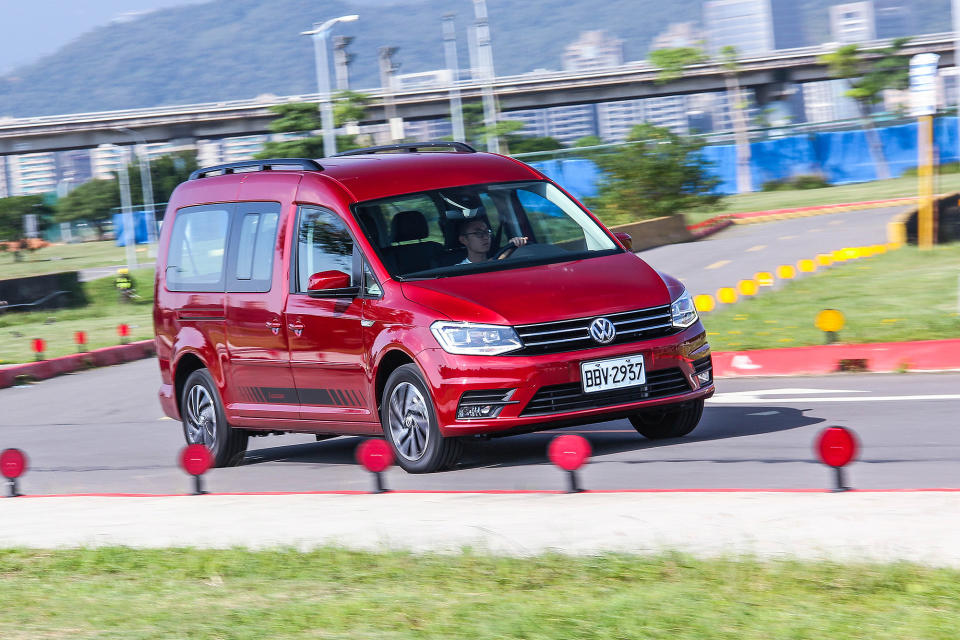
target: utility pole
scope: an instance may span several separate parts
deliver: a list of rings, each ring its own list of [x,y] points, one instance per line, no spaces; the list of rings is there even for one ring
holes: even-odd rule
[[[118,151],[119,162],[118,175],[121,199],[121,206],[127,267],[131,271],[137,267],[135,223],[132,209],[128,170],[127,168],[128,158],[125,148],[119,146]]]
[[[334,36],[333,41],[336,89],[339,91],[349,91],[349,66],[356,57],[346,51],[347,46],[352,42],[354,38],[349,36]]]
[[[378,55],[381,85],[383,93],[383,99],[385,115],[388,125],[389,138],[393,141],[402,139],[402,121],[397,122],[397,114],[393,96],[393,75],[400,65],[393,62],[393,55],[398,51],[397,47],[385,47],[378,48]]]
[[[453,129],[453,140],[467,142],[464,126],[460,94],[458,85],[459,77],[459,71],[454,18],[455,14],[449,13],[443,16],[443,27],[446,64],[450,77],[450,106]]]
[[[500,153],[499,137],[495,135],[494,130],[497,120],[497,109],[493,86],[495,76],[491,46],[489,25],[486,4],[486,0],[474,0],[476,45],[478,54],[482,87],[485,126],[487,130],[487,152]]]

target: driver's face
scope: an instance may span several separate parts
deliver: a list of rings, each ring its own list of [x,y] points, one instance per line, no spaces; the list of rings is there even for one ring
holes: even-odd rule
[[[482,221],[473,221],[466,224],[459,238],[460,242],[466,246],[469,251],[480,253],[486,253],[490,250],[491,241],[490,228]]]

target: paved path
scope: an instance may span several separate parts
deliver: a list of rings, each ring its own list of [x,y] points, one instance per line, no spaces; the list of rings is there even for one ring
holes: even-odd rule
[[[439,552],[456,551],[468,546],[476,551],[525,556],[551,551],[576,554],[616,551],[646,554],[671,549],[706,557],[748,554],[761,557],[883,561],[904,560],[939,566],[960,566],[960,493],[853,493],[670,493],[518,495],[430,494],[231,496],[193,496],[141,498],[21,498],[0,500],[0,547],[38,547],[125,545],[140,547],[192,546],[217,548],[294,546],[305,549],[328,545],[371,550],[394,549]]]
[[[734,225],[699,242],[669,245],[644,251],[638,254],[653,267],[676,277],[686,284],[692,294],[708,293],[714,294],[719,287],[736,285],[738,280],[752,278],[757,271],[774,271],[779,264],[795,265],[799,259],[813,259],[817,253],[825,253],[846,247],[886,243],[886,223],[904,208],[888,207],[877,209],[838,213],[751,225]]]

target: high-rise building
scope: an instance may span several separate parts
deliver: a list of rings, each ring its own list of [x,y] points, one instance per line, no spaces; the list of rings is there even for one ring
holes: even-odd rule
[[[762,54],[773,50],[800,47],[804,45],[800,23],[799,8],[794,0],[705,0],[704,5],[704,28],[708,50],[713,56],[727,46],[734,46],[740,55]]]
[[[913,36],[917,34],[919,30],[917,24],[916,13],[911,5],[910,0],[873,0],[874,8],[875,32],[877,38],[884,39]],[[942,30],[947,30],[949,26],[948,17],[944,15],[944,22],[947,26]]]
[[[597,116],[596,106],[592,104],[584,104],[512,111],[502,115],[504,119],[522,122],[525,127],[518,132],[522,135],[537,137],[552,137],[565,144],[570,144],[585,136],[598,135]]]
[[[623,40],[607,35],[603,30],[582,32],[578,40],[565,47],[562,60],[562,69],[567,70],[584,70],[597,69],[623,65]]]
[[[7,157],[6,169],[9,187],[9,195],[13,196],[34,195],[55,191],[57,184],[57,165],[55,153],[51,152],[16,155]]]
[[[665,48],[696,47],[701,46],[704,39],[704,34],[693,22],[670,23],[666,30],[655,37],[651,42],[649,49],[654,50]]]
[[[864,1],[833,5],[829,9],[831,39],[835,42],[840,43],[854,43],[874,40],[877,36],[873,2],[869,0]]]

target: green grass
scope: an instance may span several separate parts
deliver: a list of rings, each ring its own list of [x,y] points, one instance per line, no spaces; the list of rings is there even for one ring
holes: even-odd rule
[[[958,312],[958,278],[960,274],[960,243],[952,243],[925,252],[913,247],[905,247],[896,251],[835,265],[786,283],[781,290],[764,291],[752,298],[744,298],[732,305],[719,305],[718,309],[703,316],[712,348],[719,351],[825,344],[824,334],[813,325],[816,314],[824,308],[836,308],[845,314],[847,324],[839,333],[840,341],[851,343],[960,338],[960,316]]]
[[[328,638],[335,639],[470,638],[586,639],[642,638],[678,640],[870,638],[874,640],[911,638],[954,639],[960,624],[960,571],[902,564],[876,565],[718,560],[704,561],[673,554],[650,558],[620,555],[574,558],[554,555],[527,559],[496,558],[467,553],[455,556],[363,553],[328,549],[311,552],[223,550],[141,550],[106,548],[94,550],[0,551],[0,585],[5,601],[0,610],[0,636],[7,640],[47,638],[143,640],[147,638],[238,639]]]
[[[125,323],[131,327],[131,341],[153,338],[152,310],[154,270],[149,268],[133,271],[140,299],[132,303],[120,303],[111,277],[83,283],[90,304],[86,307],[21,313],[13,312],[0,313],[0,364],[32,361],[34,357],[31,346],[33,338],[43,338],[47,344],[46,358],[76,353],[74,335],[75,331],[86,331],[89,349],[118,344],[117,325]]]
[[[790,208],[848,203],[904,197],[916,197],[918,192],[917,177],[903,177],[888,180],[815,189],[763,192],[736,195],[725,197],[722,201],[724,207],[720,210],[683,212],[688,224],[694,224],[716,215]],[[939,175],[935,183],[935,192],[942,193],[960,190],[960,174]]]
[[[112,240],[72,244],[55,244],[33,252],[25,251],[21,252],[23,262],[15,262],[11,252],[0,253],[0,279],[12,278],[68,271],[75,271],[87,268],[120,265],[126,264],[125,247],[116,247]],[[137,258],[139,262],[150,262],[154,260],[148,256],[147,246],[137,247]]]

